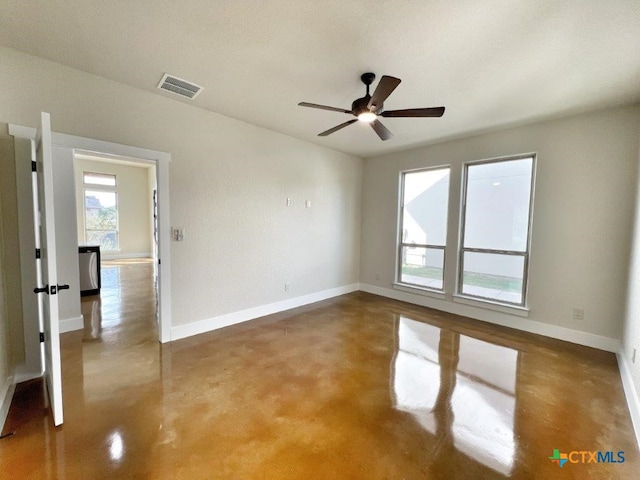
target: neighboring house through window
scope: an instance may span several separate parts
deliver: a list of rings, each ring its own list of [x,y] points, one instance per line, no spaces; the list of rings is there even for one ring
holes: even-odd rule
[[[458,290],[461,294],[501,303],[525,306],[528,275],[532,193],[535,155],[519,157],[466,164],[464,168],[464,186],[463,215],[459,267]]]
[[[119,250],[117,190],[116,176],[110,174],[83,172],[85,233],[85,245],[99,245],[103,251],[115,251]]]
[[[526,307],[535,154],[462,164],[462,199],[458,206],[461,220],[458,250],[457,283],[452,277],[446,285],[457,286],[454,294],[476,300],[517,307]],[[403,286],[445,292],[445,254],[447,247],[447,225],[449,197],[450,166],[401,172],[396,284]],[[449,268],[449,275],[455,275],[456,268]],[[451,243],[448,248],[456,248]]]
[[[431,169],[403,172],[401,179],[401,216],[399,238],[399,257],[397,278],[399,283],[429,289],[442,291],[444,282],[444,264],[447,230],[447,209],[449,193],[449,166]]]

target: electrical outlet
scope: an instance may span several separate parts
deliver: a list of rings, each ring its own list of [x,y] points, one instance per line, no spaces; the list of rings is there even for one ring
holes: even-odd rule
[[[286,205],[287,207],[291,207],[292,205],[292,199],[288,197],[287,199],[286,197]]]
[[[290,291],[289,290],[289,283],[285,283],[284,286],[285,293],[286,292]]]
[[[576,320],[583,320],[584,318],[584,310],[576,308],[574,308],[573,311],[573,319]]]
[[[307,208],[311,208],[311,202],[310,200],[306,200],[305,203],[305,207]]]

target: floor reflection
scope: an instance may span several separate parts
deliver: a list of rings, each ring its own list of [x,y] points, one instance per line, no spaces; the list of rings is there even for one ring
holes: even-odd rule
[[[452,442],[455,449],[503,475],[509,475],[513,467],[515,452],[514,427],[516,373],[518,358],[518,351],[439,328],[401,316],[398,325],[397,351],[392,369],[394,408],[410,413],[425,430],[442,438],[443,443]]]
[[[83,341],[94,341],[100,339],[102,328],[102,311],[101,307],[102,303],[101,299],[99,295],[95,295],[83,298],[81,304],[81,308],[84,321]]]
[[[159,374],[159,347],[157,341],[155,306],[154,262],[150,259],[134,259],[130,260],[111,260],[103,261],[101,267],[102,284],[100,295],[82,297],[81,305],[84,321],[82,357],[82,383],[85,402],[89,403],[112,397],[115,390],[154,382]],[[110,441],[109,448],[112,453],[117,451],[117,445],[122,445],[122,435]]]
[[[104,312],[103,321],[105,325],[113,325],[121,323],[123,319],[123,311],[122,270],[125,266],[113,261],[103,261],[101,265],[101,271],[102,281],[100,297],[102,298]]]
[[[65,424],[55,429],[43,403],[42,381],[18,385],[6,429],[16,434],[0,441],[0,478],[67,479],[343,479],[387,480],[392,479],[470,480],[577,478],[583,480],[636,479],[640,460],[614,355],[357,292],[163,345],[158,342],[153,264],[123,264],[121,271],[121,320],[108,323],[107,297],[89,307],[87,331],[68,332],[61,336]],[[625,464],[571,464],[562,469],[548,458],[556,448],[568,453],[574,449],[625,452]],[[82,342],[84,336],[100,340]]]
[[[440,329],[423,323],[401,318],[399,322],[398,335],[398,349],[395,360],[393,372],[393,384],[396,408],[413,414],[418,422],[430,433],[436,433],[436,424],[434,408],[440,388],[440,367],[438,361],[438,347],[440,339]]]
[[[120,277],[120,264],[112,261],[110,262],[102,262],[101,267],[101,287],[106,290],[117,289],[120,285],[121,282]]]
[[[118,431],[114,431],[109,437],[107,441],[109,447],[109,451],[110,457],[113,462],[118,463],[122,460],[124,452],[124,444],[121,433]]]

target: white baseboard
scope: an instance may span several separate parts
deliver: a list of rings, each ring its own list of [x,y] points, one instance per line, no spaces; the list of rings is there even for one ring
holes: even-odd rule
[[[352,284],[286,300],[223,315],[183,325],[172,327],[170,341],[177,340],[287,310],[359,290],[370,293],[430,308],[532,333],[615,353],[620,348],[620,341],[616,339],[539,322],[495,311],[486,310],[471,306],[418,295],[402,291],[365,284]],[[514,317],[517,321],[514,325]]]
[[[131,259],[136,258],[153,258],[152,252],[142,252],[140,253],[123,253],[105,254],[101,254],[101,259],[106,260]]]
[[[13,377],[9,377],[5,386],[1,392],[0,390],[0,433],[4,427],[5,422],[8,414],[15,389],[16,384]]]
[[[313,303],[359,290],[359,284],[351,284],[285,300],[219,316],[184,325],[176,326],[171,328],[171,341],[177,340],[191,336],[196,335],[232,325]]]
[[[625,395],[630,413],[638,447],[640,448],[640,394],[635,387],[631,373],[631,369],[629,365],[624,351],[622,347],[620,347],[617,353],[617,358],[621,377]]]
[[[26,381],[32,380],[33,379],[42,377],[42,371],[35,371],[29,370],[26,364],[22,364],[15,367],[14,371],[13,380],[16,385]]]
[[[410,293],[393,289],[366,284],[360,284],[360,290],[370,293],[418,305],[432,308],[442,311],[520,330],[595,348],[616,353],[620,345],[620,341],[616,339],[539,322],[501,312],[483,309],[467,305]]]
[[[84,327],[84,320],[82,315],[78,317],[74,317],[60,320],[59,322],[60,334],[78,330],[82,330]]]

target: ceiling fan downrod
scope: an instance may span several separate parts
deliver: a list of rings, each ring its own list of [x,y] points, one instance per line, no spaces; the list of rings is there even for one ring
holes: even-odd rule
[[[369,90],[370,86],[373,82],[375,79],[375,74],[370,72],[366,72],[368,73],[363,73],[361,76],[361,80],[366,86],[366,95],[369,96],[370,94]]]

